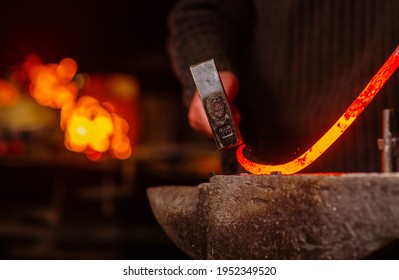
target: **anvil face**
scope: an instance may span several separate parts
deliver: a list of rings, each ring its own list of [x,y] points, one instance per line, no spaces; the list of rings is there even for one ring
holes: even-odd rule
[[[216,175],[211,178],[209,183],[202,184],[197,187],[156,187],[148,189],[148,196],[153,211],[159,223],[175,244],[194,259],[362,259],[391,242],[399,239],[399,174],[360,173],[335,175],[311,174],[307,175],[237,176]]]

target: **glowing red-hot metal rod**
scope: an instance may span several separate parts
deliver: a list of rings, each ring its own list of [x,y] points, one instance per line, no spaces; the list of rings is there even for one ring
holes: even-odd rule
[[[360,114],[372,100],[387,81],[399,66],[399,45],[375,75],[364,89],[345,112],[329,130],[311,147],[304,153],[292,161],[283,164],[269,165],[259,164],[251,161],[245,157],[243,153],[246,144],[241,145],[237,150],[236,155],[237,159],[241,166],[249,172],[254,174],[263,175],[268,175],[274,172],[285,174],[293,174],[298,172],[312,163],[335,142]]]

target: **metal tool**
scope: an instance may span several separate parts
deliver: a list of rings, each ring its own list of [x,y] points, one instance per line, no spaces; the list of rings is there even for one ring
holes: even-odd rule
[[[384,109],[382,115],[382,138],[378,139],[378,146],[381,152],[381,164],[382,172],[399,172],[399,138],[394,136],[395,130],[394,113],[393,109]]]
[[[217,145],[218,150],[223,150],[231,148],[242,143],[241,137],[232,117],[232,115],[229,104],[214,61],[213,59],[191,66],[190,69],[197,88],[205,111],[214,136],[215,141]]]

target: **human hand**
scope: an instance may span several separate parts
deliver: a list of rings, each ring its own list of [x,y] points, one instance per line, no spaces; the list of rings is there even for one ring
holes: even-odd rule
[[[198,91],[196,91],[191,102],[189,107],[188,118],[189,123],[192,128],[196,131],[204,134],[208,136],[212,137],[213,135],[209,122],[199,96]],[[239,84],[238,79],[232,72],[226,71],[220,71],[219,74],[222,83],[231,109],[233,119],[236,125],[238,125],[240,121],[240,113],[235,103],[235,99],[238,93],[239,88]]]

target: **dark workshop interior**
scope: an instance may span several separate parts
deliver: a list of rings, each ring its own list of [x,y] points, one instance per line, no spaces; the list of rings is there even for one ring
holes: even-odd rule
[[[49,1],[7,1],[1,3],[0,32],[0,197],[0,259],[189,259],[169,239],[155,220],[146,196],[146,189],[151,186],[172,185],[194,186],[207,180],[210,171],[218,172],[219,154],[212,140],[193,133],[186,122],[185,111],[181,103],[180,86],[172,72],[166,48],[167,28],[167,15],[175,0],[151,1]],[[107,103],[113,109],[93,109],[94,114],[118,115],[122,120],[120,127],[121,139],[128,139],[127,143],[130,147],[125,154],[118,153],[116,148],[111,152],[102,148],[98,151],[83,148],[86,144],[71,144],[73,136],[66,136],[65,120],[68,110],[35,98],[29,92],[32,88],[40,89],[40,79],[33,69],[42,69],[42,74],[50,77],[47,86],[60,86],[50,79],[61,69],[73,69],[77,67],[76,75],[66,88],[73,82],[77,95],[72,96],[75,102],[82,96],[90,96],[89,101],[96,106]]]
[[[0,259],[79,260],[85,259],[104,260],[177,260],[190,258],[171,241],[155,218],[148,201],[146,189],[156,186],[195,186],[208,181],[211,174],[220,174],[220,154],[213,140],[192,131],[187,122],[187,112],[182,103],[180,85],[173,73],[167,50],[167,18],[170,10],[177,0],[133,1],[123,0],[103,1],[5,0],[0,5],[0,253]],[[398,241],[368,258],[397,258]]]

